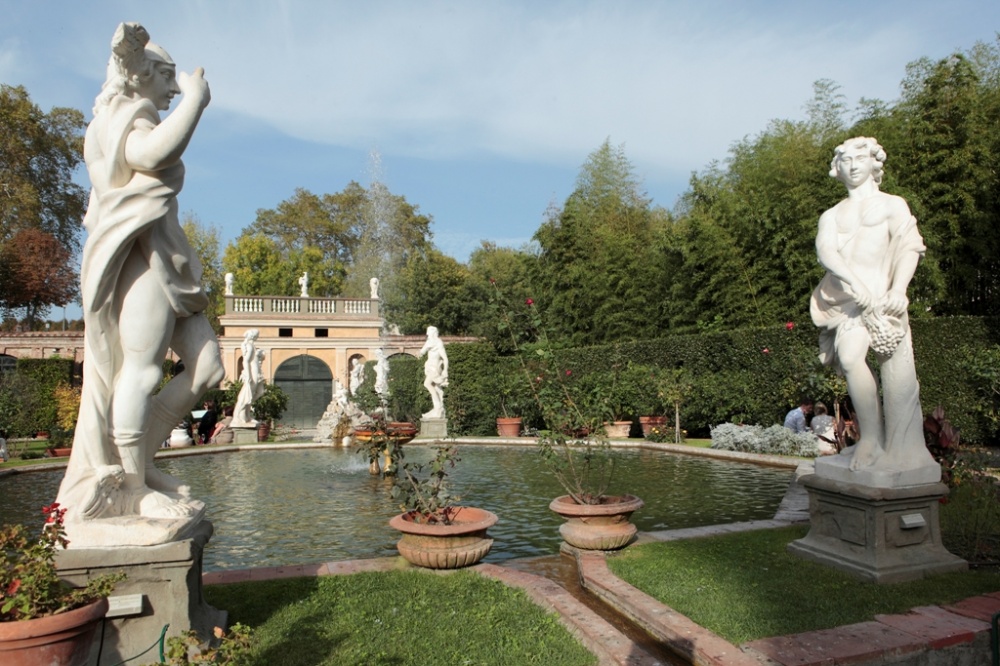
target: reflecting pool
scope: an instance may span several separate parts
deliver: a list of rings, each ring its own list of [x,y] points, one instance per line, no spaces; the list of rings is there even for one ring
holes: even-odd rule
[[[386,524],[398,511],[388,493],[391,482],[369,476],[367,459],[352,450],[327,448],[240,452],[158,459],[157,466],[191,484],[193,496],[206,502],[208,518],[217,530],[204,555],[204,570],[299,564],[394,555],[397,533]],[[646,504],[632,519],[641,532],[772,518],[792,476],[792,471],[654,451],[622,450],[611,492],[637,494]],[[531,446],[459,445],[460,463],[451,471],[452,488],[465,502],[496,512],[500,520],[489,532],[496,542],[486,561],[497,562],[512,558],[558,553],[560,518],[548,510],[549,501],[562,492]],[[27,473],[0,478],[0,522],[41,523],[40,507],[54,500],[63,470]],[[432,457],[430,447],[407,445],[407,461],[421,462]]]

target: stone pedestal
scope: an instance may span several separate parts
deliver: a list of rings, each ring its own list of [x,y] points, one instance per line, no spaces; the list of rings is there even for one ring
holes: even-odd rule
[[[894,488],[875,488],[824,478],[814,474],[803,478],[803,483],[808,491],[811,527],[806,537],[789,544],[789,552],[841,570],[863,579],[879,583],[890,583],[921,579],[926,576],[967,569],[967,563],[947,551],[942,545],[939,526],[940,499],[948,494],[945,484],[936,483]]]
[[[421,426],[418,438],[425,439],[442,439],[447,437],[447,421],[446,417],[432,418],[424,416],[421,420]]]
[[[233,445],[250,444],[258,442],[258,431],[256,426],[252,426],[248,427],[232,427],[234,435]]]
[[[111,606],[104,631],[104,643],[100,666],[116,664],[140,654],[158,640],[164,625],[169,624],[168,636],[176,636],[189,629],[195,629],[203,640],[211,639],[214,626],[226,627],[227,613],[211,607],[204,601],[202,591],[202,552],[215,530],[210,522],[203,521],[194,529],[192,538],[156,546],[134,547],[69,549],[57,553],[57,566],[62,577],[73,585],[83,585],[89,577],[123,570],[128,578],[116,586],[111,598]],[[136,663],[155,661],[159,653],[155,648]],[[95,663],[99,640],[95,644],[88,663]]]

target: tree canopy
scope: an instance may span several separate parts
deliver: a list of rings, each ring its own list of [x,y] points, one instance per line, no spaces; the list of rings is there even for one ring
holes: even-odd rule
[[[85,126],[82,112],[74,109],[55,107],[46,113],[33,103],[24,87],[0,84],[0,253],[4,257],[0,272],[0,307],[7,309],[24,309],[27,318],[32,319],[42,314],[52,305],[65,305],[76,295],[75,288],[64,285],[65,276],[76,271],[74,261],[78,249],[86,198],[84,189],[72,181],[73,173],[82,160],[83,130]],[[49,254],[42,256],[28,253],[43,246]]]

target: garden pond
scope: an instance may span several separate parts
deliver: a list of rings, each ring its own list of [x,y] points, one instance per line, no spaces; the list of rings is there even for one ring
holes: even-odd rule
[[[396,555],[397,534],[387,523],[399,510],[389,495],[391,481],[369,476],[367,458],[350,449],[332,448],[261,450],[156,459],[159,467],[190,484],[193,496],[207,503],[206,517],[215,525],[215,535],[204,552],[204,570],[303,564]],[[792,478],[791,470],[641,449],[620,450],[611,492],[637,494],[646,504],[631,518],[641,532],[772,518]],[[495,541],[487,562],[554,554],[559,551],[561,519],[547,508],[550,500],[563,492],[531,446],[459,445],[459,463],[449,472],[453,490],[466,503],[495,512],[500,520],[489,532]],[[53,501],[64,472],[59,470],[13,474],[0,479],[0,523],[41,524],[40,507]],[[406,462],[428,461],[434,451],[428,446],[406,445]]]

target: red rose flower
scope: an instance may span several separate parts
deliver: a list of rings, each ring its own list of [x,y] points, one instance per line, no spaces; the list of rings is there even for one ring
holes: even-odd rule
[[[793,330],[794,326],[795,326],[794,322],[788,321],[785,325],[786,329],[789,331]]]
[[[529,298],[527,298],[525,302],[526,305],[531,306],[532,306],[534,302],[533,299]]]

